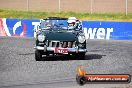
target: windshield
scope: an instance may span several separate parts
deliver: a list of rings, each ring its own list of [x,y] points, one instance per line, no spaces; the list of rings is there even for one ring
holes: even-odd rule
[[[67,29],[68,26],[67,21],[68,20],[41,20],[40,23],[40,28],[43,29],[57,28]]]

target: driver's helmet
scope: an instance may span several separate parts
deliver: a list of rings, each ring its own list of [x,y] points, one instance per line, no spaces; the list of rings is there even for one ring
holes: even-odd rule
[[[74,17],[69,17],[67,23],[68,21],[68,29],[75,29],[77,26],[77,22],[76,24],[77,19]]]

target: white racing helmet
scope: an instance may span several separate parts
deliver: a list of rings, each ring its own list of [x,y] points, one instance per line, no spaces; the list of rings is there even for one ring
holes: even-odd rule
[[[67,23],[68,21],[68,29],[72,29],[76,28],[77,24],[76,23],[77,19],[74,17],[69,17]]]

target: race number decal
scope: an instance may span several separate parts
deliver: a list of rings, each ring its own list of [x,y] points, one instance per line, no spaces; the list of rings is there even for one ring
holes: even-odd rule
[[[64,54],[68,54],[68,49],[66,48],[55,48],[54,53],[59,53]]]

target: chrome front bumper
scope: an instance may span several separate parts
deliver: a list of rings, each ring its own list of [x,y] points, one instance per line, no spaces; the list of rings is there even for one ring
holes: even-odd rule
[[[55,47],[47,47],[35,46],[34,49],[40,50],[53,51],[55,50]],[[83,49],[71,48],[67,48],[68,50],[68,52],[87,52],[87,49]]]

